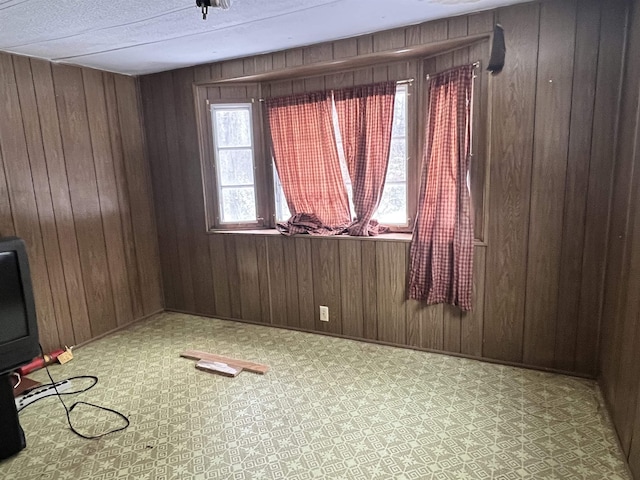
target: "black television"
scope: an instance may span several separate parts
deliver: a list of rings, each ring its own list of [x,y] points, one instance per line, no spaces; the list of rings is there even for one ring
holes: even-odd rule
[[[22,240],[16,237],[0,238],[0,375],[5,374],[30,361],[39,354],[39,341],[33,293],[27,254],[25,244]]]
[[[21,365],[30,361],[40,353],[36,314],[26,247],[24,241],[16,237],[0,238],[0,423],[2,430],[0,437],[0,460],[16,454],[26,446],[24,434],[20,425],[13,394],[13,383],[11,379],[11,372]]]

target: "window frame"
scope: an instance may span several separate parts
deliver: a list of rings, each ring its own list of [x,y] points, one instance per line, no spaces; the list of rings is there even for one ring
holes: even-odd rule
[[[269,203],[270,190],[265,181],[266,173],[262,106],[262,102],[258,101],[260,94],[260,85],[254,83],[229,86],[209,84],[194,84],[194,91],[200,148],[200,157],[204,198],[206,231],[235,231],[271,228]],[[222,222],[220,211],[221,201],[219,197],[220,187],[218,183],[218,169],[212,117],[213,105],[226,105],[230,107],[251,104],[251,119],[256,220],[252,222]],[[244,87],[247,93],[256,93],[257,95],[241,95],[240,92]]]
[[[207,232],[275,229],[276,225],[275,163],[272,157],[271,139],[266,109],[263,105],[263,90],[271,97],[323,90],[335,90],[387,80],[398,81],[412,79],[407,86],[407,226],[388,225],[389,233],[412,233],[417,215],[417,207],[422,171],[422,160],[426,131],[426,114],[428,106],[428,86],[427,73],[432,75],[447,68],[439,64],[433,69],[436,58],[449,52],[443,52],[433,55],[412,57],[398,61],[386,62],[364,68],[353,67],[321,74],[315,73],[308,76],[286,76],[249,83],[240,79],[197,83],[193,84],[198,129]],[[223,224],[215,219],[219,207],[216,184],[217,173],[211,166],[216,164],[213,155],[213,132],[209,107],[213,103],[253,103],[254,177],[256,189],[256,207],[257,219],[255,223]],[[482,77],[482,83],[474,81],[472,132],[473,165],[470,171],[472,203],[474,198],[482,199],[480,212],[474,208],[475,242],[485,242],[486,203],[489,161],[489,146],[485,145],[487,141],[487,127],[481,122],[488,122],[487,105],[488,81]],[[388,74],[380,78],[378,73],[388,68]],[[345,78],[356,80],[348,84],[343,83]],[[474,194],[473,187],[481,189]],[[474,56],[470,49],[469,57]]]

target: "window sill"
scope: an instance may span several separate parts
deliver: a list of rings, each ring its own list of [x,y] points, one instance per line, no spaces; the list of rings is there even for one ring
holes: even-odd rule
[[[381,234],[377,236],[361,237],[344,235],[326,236],[316,236],[304,234],[297,234],[290,237],[296,238],[329,239],[353,241],[355,240],[366,241],[384,241],[403,242],[410,243],[412,238],[412,233],[405,233],[391,232]],[[254,229],[252,230],[210,230],[206,234],[216,235],[220,234],[227,235],[246,235],[269,236],[283,236],[277,229]],[[488,244],[475,238],[474,243],[474,247],[486,247]]]
[[[386,241],[410,242],[412,237],[412,233],[402,233],[390,232],[371,237],[360,237],[345,235],[323,236],[317,236],[305,234],[296,234],[291,237],[331,239],[344,240]],[[219,234],[230,235],[247,235],[270,236],[283,236],[278,230],[274,229],[235,230],[219,230],[215,229],[207,232],[209,234],[215,235]]]

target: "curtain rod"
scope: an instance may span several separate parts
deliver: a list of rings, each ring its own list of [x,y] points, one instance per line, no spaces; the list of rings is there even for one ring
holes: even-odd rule
[[[396,84],[399,85],[406,84],[410,84],[414,82],[416,80],[413,78],[407,78],[409,79],[405,79],[396,81]],[[259,98],[258,100],[259,102],[263,102],[267,99],[263,98]]]
[[[477,61],[472,64],[472,65],[475,71],[476,70],[481,66],[481,62],[479,61]],[[427,74],[425,78],[426,78],[427,81],[430,80],[430,74]],[[473,77],[474,79],[478,77],[477,76],[474,71],[474,75]]]

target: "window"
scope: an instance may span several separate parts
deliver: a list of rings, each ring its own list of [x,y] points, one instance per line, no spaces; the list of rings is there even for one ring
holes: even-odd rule
[[[265,181],[266,164],[264,154],[260,103],[255,101],[260,95],[259,86],[255,84],[243,84],[230,87],[195,86],[197,118],[207,231],[224,229],[226,230],[262,228],[270,224],[263,219],[268,218],[270,187]]]
[[[407,115],[408,86],[404,84],[397,87],[394,107],[394,114],[389,162],[383,194],[375,218],[382,224],[396,226],[407,226],[409,221],[408,208],[408,195],[407,176],[408,166]]]
[[[238,224],[255,223],[257,218],[256,205],[256,194],[254,168],[254,143],[252,129],[252,104],[220,104],[211,106],[211,120],[213,131],[214,156],[217,185],[218,209],[218,224]]]
[[[291,216],[273,161],[267,163],[265,153],[270,150],[268,143],[263,141],[264,120],[261,102],[256,101],[261,95],[260,84],[236,84],[232,85],[197,85],[196,90],[205,203],[207,230],[222,229],[247,229],[267,227],[274,227],[277,221],[285,221]],[[408,161],[408,84],[397,85],[394,109],[390,157],[385,186],[380,205],[374,217],[384,224],[394,227],[407,228],[410,218],[409,199],[412,195]],[[334,109],[336,139],[345,184],[353,213],[352,190],[343,151],[336,113]]]
[[[374,216],[380,223],[391,226],[407,227],[408,223],[408,205],[407,170],[408,166],[407,121],[408,84],[401,84],[397,86],[394,107],[394,113],[389,163],[385,182],[385,186],[378,210]],[[340,132],[337,113],[334,104],[333,113],[333,122],[339,159],[352,214],[355,212],[352,198],[353,192],[343,148],[342,137]],[[285,221],[289,218],[290,214],[277,172],[275,168],[273,170],[274,178],[276,214],[276,221]]]

